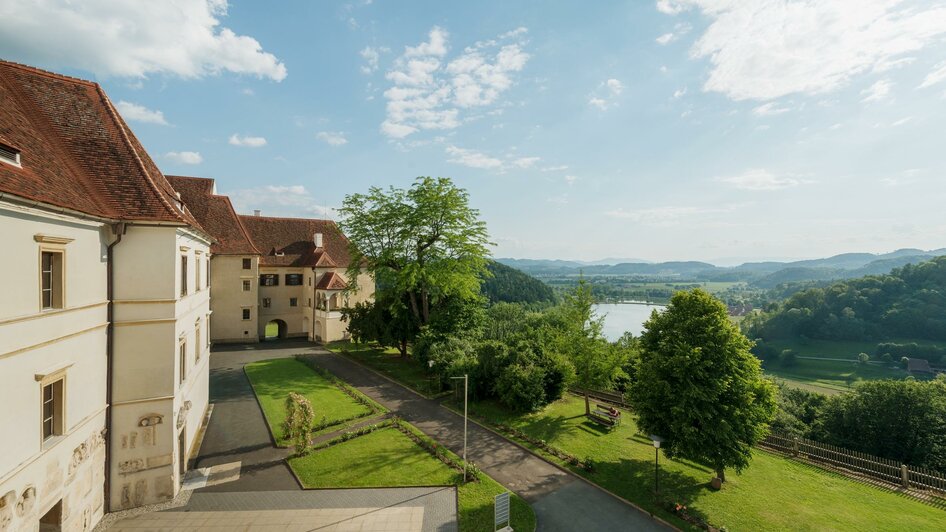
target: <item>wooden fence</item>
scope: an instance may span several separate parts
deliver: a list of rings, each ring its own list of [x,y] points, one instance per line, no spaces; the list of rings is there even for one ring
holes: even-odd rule
[[[806,439],[781,434],[773,433],[760,443],[760,445],[792,456],[804,458],[812,462],[819,463],[850,471],[859,475],[908,488],[935,491],[946,494],[946,475],[926,469],[907,465],[899,462]]]
[[[630,406],[624,401],[623,393],[618,392],[592,390],[587,390],[589,397],[600,401],[613,404],[624,407]],[[572,387],[570,389],[571,393],[582,396],[586,394],[586,390],[582,388]]]

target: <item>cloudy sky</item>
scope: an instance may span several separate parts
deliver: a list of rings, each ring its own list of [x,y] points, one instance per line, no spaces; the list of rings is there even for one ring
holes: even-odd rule
[[[376,185],[407,186],[418,175],[449,176],[466,189],[487,222],[499,257],[594,259],[605,257],[734,261],[746,258],[804,258],[853,251],[883,252],[903,247],[946,247],[946,4],[887,0],[788,1],[677,0],[610,2],[405,2],[361,0],[343,3],[192,0],[135,3],[116,0],[69,2],[8,0],[0,4],[0,57],[99,81],[165,173],[213,177],[241,211],[290,216],[332,216],[345,195]]]

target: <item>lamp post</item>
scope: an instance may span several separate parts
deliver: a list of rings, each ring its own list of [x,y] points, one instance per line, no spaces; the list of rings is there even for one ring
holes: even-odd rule
[[[429,393],[432,397],[433,395],[432,383],[433,379],[432,371],[435,364],[434,360],[428,358],[429,376],[428,383]]]
[[[464,380],[464,436],[463,459],[463,463],[464,469],[463,474],[464,484],[467,480],[467,445],[468,407],[468,375],[466,374],[462,377],[452,377],[451,379],[457,380],[462,379]]]
[[[649,436],[653,443],[655,450],[655,505],[659,504],[658,503],[659,489],[659,451],[661,443],[665,440],[659,436],[655,435],[651,435]]]

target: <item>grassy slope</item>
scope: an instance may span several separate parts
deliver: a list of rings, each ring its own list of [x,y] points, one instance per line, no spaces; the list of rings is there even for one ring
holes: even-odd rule
[[[750,468],[740,475],[731,473],[723,491],[713,492],[706,484],[712,476],[710,469],[689,462],[660,459],[661,491],[665,497],[685,504],[693,511],[716,526],[725,526],[732,530],[929,530],[946,528],[946,512],[898,495],[856,482],[826,471],[757,450]],[[581,458],[589,457],[596,463],[593,473],[571,468],[576,472],[647,509],[653,508],[654,450],[649,439],[636,433],[636,427],[629,415],[620,427],[608,432],[585,420],[583,400],[569,396],[536,414],[520,416],[509,415],[494,405],[485,403],[474,406],[474,411],[491,419],[512,426]]]
[[[423,367],[412,359],[407,359],[400,357],[396,349],[383,349],[373,344],[358,344],[345,341],[331,342],[327,347],[334,352],[342,353],[411,388],[422,393],[430,393],[431,378]]]
[[[394,428],[387,428],[299,457],[290,459],[289,463],[305,487],[366,487],[456,485],[460,483],[460,473],[448,467]],[[507,490],[486,475],[481,475],[480,482],[461,485],[458,490],[461,531],[491,531],[493,515],[493,497]],[[535,529],[535,515],[523,499],[512,497],[513,529],[530,532]]]
[[[371,412],[367,407],[357,402],[340,390],[331,382],[313,371],[302,363],[290,358],[261,361],[246,365],[245,370],[254,388],[268,423],[279,444],[284,446],[288,443],[282,438],[282,424],[285,419],[285,401],[290,391],[300,393],[309,399],[315,412],[316,423],[320,422],[324,415],[328,423],[339,421],[355,415],[366,415]]]

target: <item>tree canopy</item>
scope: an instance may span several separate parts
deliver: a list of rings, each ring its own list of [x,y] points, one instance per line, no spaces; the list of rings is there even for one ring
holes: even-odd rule
[[[491,303],[505,302],[518,303],[549,303],[555,300],[554,292],[547,284],[519,270],[495,261],[490,261],[486,266],[491,275],[483,282],[482,289],[483,293]]]
[[[664,313],[653,312],[640,339],[640,358],[636,378],[629,388],[629,399],[639,417],[639,425],[643,431],[665,438],[664,448],[668,457],[680,457],[711,465],[721,479],[725,481],[724,468],[734,468],[738,471],[748,466],[751,456],[751,447],[764,437],[776,410],[775,385],[762,377],[760,362],[750,352],[751,343],[729,320],[725,306],[706,291],[696,290],[675,293]]]
[[[437,320],[436,314],[449,303],[462,306],[463,301],[479,300],[481,280],[488,275],[486,268],[489,244],[485,223],[479,219],[479,212],[469,206],[468,193],[446,178],[420,177],[408,189],[372,187],[367,193],[347,195],[340,210],[343,219],[341,226],[350,242],[351,259],[348,275],[353,281],[364,267],[376,282],[377,304],[384,304],[387,314],[415,327],[413,334]],[[411,316],[411,320],[403,319],[405,314]]]

